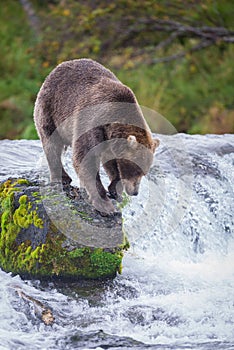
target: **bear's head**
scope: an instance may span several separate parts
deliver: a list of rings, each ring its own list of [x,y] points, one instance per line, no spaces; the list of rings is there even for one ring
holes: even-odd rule
[[[159,139],[150,139],[147,146],[141,143],[139,143],[134,135],[129,135],[127,139],[127,143],[125,146],[124,156],[118,159],[117,163],[122,185],[128,195],[134,196],[138,194],[140,183],[143,176],[147,174],[153,162],[154,153],[159,144]]]

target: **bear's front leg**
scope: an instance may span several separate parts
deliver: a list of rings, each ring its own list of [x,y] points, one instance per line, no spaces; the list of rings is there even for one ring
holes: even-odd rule
[[[120,202],[122,201],[122,196],[123,188],[120,176],[118,169],[117,162],[115,159],[113,159],[103,164],[103,166],[108,176],[111,181],[110,185],[108,187],[109,194],[110,198],[112,198]]]
[[[100,215],[108,215],[113,213],[116,211],[111,201],[107,196],[106,191],[103,186],[100,179],[99,171],[95,170],[92,167],[92,171],[91,171],[87,169],[82,169],[78,174],[79,177],[81,182],[86,190],[89,196],[89,199],[94,208],[102,214]],[[93,175],[96,171],[96,179],[94,175]]]
[[[81,185],[85,188],[89,196],[89,200],[96,210],[100,212],[103,215],[108,215],[113,213],[116,211],[111,201],[107,196],[107,193],[101,181],[99,173],[100,162],[100,158],[99,153],[95,147],[87,151],[87,147],[84,154],[81,153],[82,148],[80,146],[78,149],[78,144],[77,142],[73,151],[73,164],[80,181]],[[76,151],[81,150],[78,152]]]
[[[123,185],[122,184],[121,179],[113,179],[108,187],[109,197],[116,200],[117,202],[121,202],[122,200]]]
[[[108,197],[107,196],[107,192],[103,186],[102,182],[101,182],[99,170],[98,171],[96,177],[96,189],[100,197],[95,197],[92,199],[92,203],[95,208],[101,213],[103,214],[104,213],[110,214],[116,211],[112,203]]]

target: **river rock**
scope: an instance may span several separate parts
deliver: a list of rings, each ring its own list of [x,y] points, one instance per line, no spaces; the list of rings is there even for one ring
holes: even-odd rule
[[[0,216],[1,220],[0,241],[0,265],[5,271],[25,277],[48,278],[55,277],[63,279],[68,278],[74,279],[85,278],[104,278],[116,276],[117,272],[121,272],[121,264],[124,250],[128,248],[128,243],[122,229],[122,217],[120,211],[111,216],[101,216],[89,203],[85,192],[75,187],[69,186],[63,187],[59,185],[45,185],[34,179],[22,178],[10,178],[0,183]]]

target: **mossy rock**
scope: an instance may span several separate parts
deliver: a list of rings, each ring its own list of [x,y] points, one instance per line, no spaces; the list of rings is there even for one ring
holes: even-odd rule
[[[88,278],[100,278],[115,277],[117,272],[121,273],[121,266],[123,255],[123,251],[127,249],[129,245],[122,230],[122,218],[120,213],[113,216],[103,217],[88,203],[85,193],[80,191],[76,188],[69,186],[65,189],[60,186],[41,185],[37,182],[31,182],[25,179],[10,179],[0,184],[0,216],[1,220],[0,241],[0,266],[3,270],[26,277],[47,278],[69,278],[73,279]]]

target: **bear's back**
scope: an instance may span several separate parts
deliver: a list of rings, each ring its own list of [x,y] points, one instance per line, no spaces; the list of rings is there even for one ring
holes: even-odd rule
[[[84,58],[85,59],[76,59],[64,62],[58,65],[49,75],[45,80],[45,84],[49,84],[52,86],[56,86],[57,88],[65,84],[70,86],[80,84],[85,87],[91,84],[95,84],[105,77],[115,81],[119,81],[115,75],[111,71],[92,59],[88,59]]]
[[[73,59],[75,60],[66,61],[58,65],[46,78],[39,92],[36,105],[44,110],[45,113],[50,115],[55,122],[64,120],[75,110],[77,111],[92,105],[108,102],[122,102],[135,103],[136,101],[133,92],[118,79],[111,71],[92,59]]]
[[[38,132],[44,125],[49,125],[47,132],[49,136],[59,125],[66,125],[62,123],[67,119],[66,129],[80,128],[81,124],[92,125],[99,123],[107,124],[114,122],[136,124],[137,126],[145,129],[145,121],[140,111],[134,94],[131,89],[121,83],[111,71],[97,62],[90,59],[74,59],[76,60],[66,61],[57,66],[48,76],[40,89],[35,106],[34,117]]]

